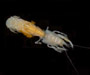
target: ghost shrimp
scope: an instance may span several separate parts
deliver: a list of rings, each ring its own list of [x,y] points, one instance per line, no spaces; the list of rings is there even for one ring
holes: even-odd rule
[[[9,18],[8,18],[6,22],[6,24],[7,28],[11,29],[9,30],[15,33],[17,32],[22,33],[26,36],[26,37],[31,38],[34,36],[37,36],[41,38],[39,40],[34,43],[37,44],[41,44],[41,42],[47,44],[48,47],[51,48],[52,48],[57,51],[61,53],[62,51],[66,51],[68,49],[66,47],[71,47],[73,48],[73,46],[72,42],[68,39],[67,35],[61,32],[57,31],[50,31],[48,28],[48,26],[46,30],[43,30],[37,26],[36,26],[34,22],[31,22],[24,20],[17,16],[13,16]],[[67,46],[65,47],[63,46]]]

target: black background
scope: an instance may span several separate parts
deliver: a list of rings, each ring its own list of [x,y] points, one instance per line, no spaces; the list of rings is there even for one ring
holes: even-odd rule
[[[33,43],[39,39],[39,37],[34,37],[29,39],[27,38],[23,35],[19,33],[20,34],[15,34],[9,31],[10,30],[6,28],[5,23],[7,19],[9,17],[14,15],[19,16],[24,19],[30,21],[32,20],[36,22],[36,25],[43,29],[44,30],[46,30],[46,27],[49,26],[50,31],[57,30],[67,34],[69,38],[73,43],[74,44],[78,44],[78,45],[90,47],[90,23],[89,16],[90,18],[89,11],[89,2],[75,1],[75,2],[71,0],[65,1],[67,0],[51,1],[31,1],[23,0],[25,1],[17,0],[10,0],[4,1],[4,0],[0,2],[1,6],[0,7],[0,27],[1,37],[0,35],[2,42],[1,41],[0,58],[0,66],[1,70],[0,75],[15,74],[27,74],[29,75],[33,73],[42,74],[54,74],[55,72],[55,75],[59,74],[60,75],[77,75],[75,71],[67,58],[64,52],[60,54],[52,49],[48,48],[47,45],[44,44],[40,45],[35,45],[37,44]],[[90,49],[85,49],[76,47],[72,50],[67,50],[68,54],[73,62],[79,73],[79,75],[90,75],[90,60],[89,62],[90,54]]]

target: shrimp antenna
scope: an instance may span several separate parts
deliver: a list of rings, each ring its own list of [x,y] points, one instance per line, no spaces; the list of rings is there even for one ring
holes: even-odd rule
[[[79,75],[79,73],[73,63],[67,52],[65,50],[66,55],[70,62],[72,66],[77,74],[78,75]]]
[[[74,44],[75,48],[76,47],[87,49],[90,49],[90,47],[88,47],[77,45]]]

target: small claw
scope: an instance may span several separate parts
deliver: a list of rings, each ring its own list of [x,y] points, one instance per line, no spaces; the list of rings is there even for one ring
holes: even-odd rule
[[[68,48],[73,48],[73,45],[71,41],[70,40],[66,41],[65,39],[64,44],[64,46]]]

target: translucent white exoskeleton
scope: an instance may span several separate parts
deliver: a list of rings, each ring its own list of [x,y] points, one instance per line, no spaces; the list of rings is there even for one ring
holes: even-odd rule
[[[73,48],[73,46],[72,42],[68,39],[67,35],[61,32],[57,31],[52,31],[48,30],[48,26],[45,32],[45,36],[44,37],[39,39],[39,40],[34,43],[37,44],[41,44],[41,42],[39,41],[41,41],[46,44],[48,44],[46,45],[50,48],[52,48],[57,51],[61,53],[62,51],[66,51],[68,49],[64,47],[67,46],[65,47],[69,47]]]

